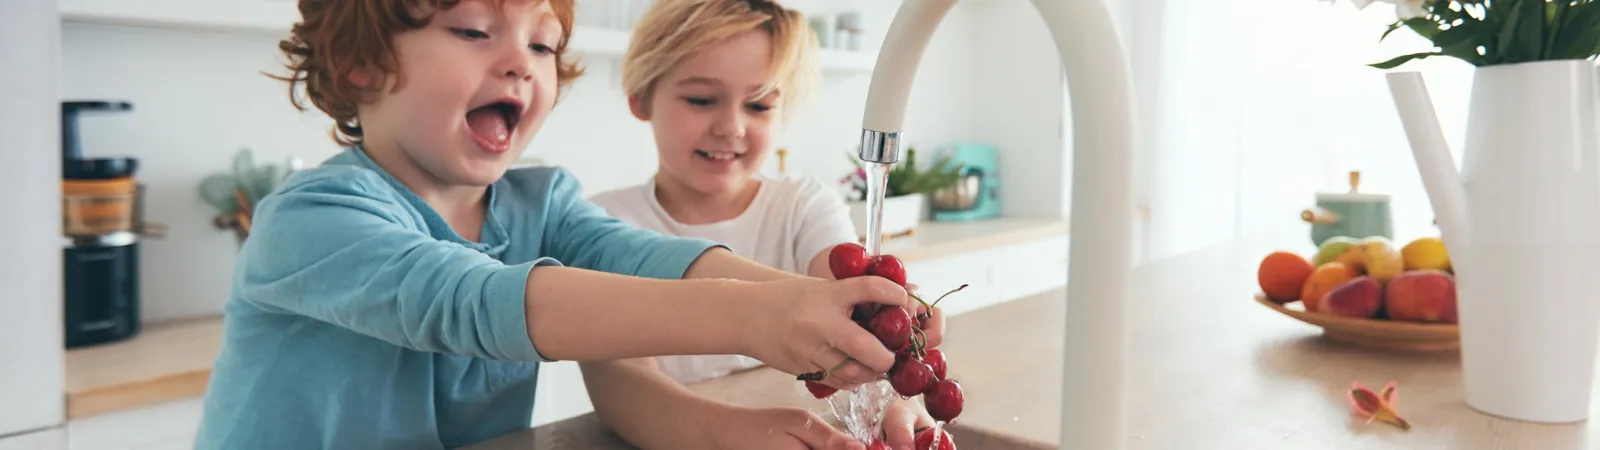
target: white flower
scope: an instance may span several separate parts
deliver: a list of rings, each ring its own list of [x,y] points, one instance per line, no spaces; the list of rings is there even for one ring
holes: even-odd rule
[[[1393,4],[1396,9],[1396,13],[1399,19],[1404,20],[1419,17],[1425,17],[1427,13],[1426,5],[1434,0],[1349,0],[1358,10],[1363,9],[1374,3],[1384,3]]]
[[[1402,20],[1420,17],[1424,17],[1428,14],[1425,5],[1431,0],[1392,0],[1395,4],[1397,16]]]

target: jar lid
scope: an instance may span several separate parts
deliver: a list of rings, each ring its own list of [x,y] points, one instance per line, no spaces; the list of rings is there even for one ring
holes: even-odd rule
[[[70,247],[121,247],[136,244],[138,241],[138,235],[130,231],[115,231],[101,234],[75,235],[65,237]]]
[[[137,158],[89,158],[87,159],[66,159],[62,160],[63,178],[68,179],[104,179],[132,177],[137,169]]]
[[[1344,193],[1318,193],[1316,197],[1318,201],[1325,201],[1351,203],[1378,203],[1390,201],[1390,196],[1385,194]]]
[[[1349,176],[1350,191],[1343,193],[1318,193],[1315,198],[1319,201],[1326,201],[1352,203],[1368,203],[1387,202],[1390,200],[1390,196],[1386,194],[1359,193],[1360,171],[1350,171]]]

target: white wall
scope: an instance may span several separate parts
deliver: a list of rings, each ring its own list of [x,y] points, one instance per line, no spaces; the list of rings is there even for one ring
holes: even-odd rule
[[[308,164],[325,159],[336,151],[328,137],[329,121],[311,112],[300,114],[288,104],[285,85],[259,74],[274,69],[274,40],[271,36],[188,33],[146,29],[67,24],[63,30],[63,97],[67,99],[127,99],[134,104],[131,113],[86,117],[80,122],[85,156],[128,155],[141,159],[138,176],[147,186],[146,219],[170,226],[166,239],[145,241],[141,246],[141,313],[146,322],[218,313],[227,293],[236,247],[232,233],[212,228],[210,218],[215,212],[198,198],[198,182],[209,174],[227,171],[236,150],[249,146],[263,162],[280,162],[291,154],[304,158]]]
[[[978,139],[1000,148],[1000,175],[1006,183],[999,192],[1003,215],[1061,218],[1070,209],[1071,135],[1063,121],[1067,119],[1064,107],[1066,97],[1059,53],[1049,32],[1036,9],[1027,1],[968,2],[976,6],[976,15],[982,34],[981,46],[971,69],[977,82],[976,124]]]
[[[210,227],[211,209],[199,200],[196,186],[205,175],[226,170],[235,150],[251,147],[261,160],[276,162],[295,154],[313,165],[338,151],[328,137],[329,122],[315,110],[300,114],[288,104],[286,86],[259,73],[279,69],[275,35],[214,33],[74,24],[63,27],[64,98],[123,98],[135,104],[132,113],[88,118],[83,122],[84,148],[87,155],[127,154],[141,159],[140,177],[149,187],[148,219],[170,225],[166,240],[147,242],[142,248],[142,311],[147,322],[218,313],[226,295],[236,249],[231,233]],[[532,143],[526,154],[572,169],[591,193],[641,182],[653,172],[656,160],[648,127],[632,119],[616,86],[613,61],[593,58],[588,75],[577,83]],[[910,142],[924,149],[972,139],[978,127],[974,122],[976,36],[968,6],[958,6],[936,35],[917,78],[905,124]],[[789,169],[832,181],[845,174],[860,134],[860,120],[869,77],[859,75],[826,77],[816,104],[801,112],[780,144],[790,150]],[[867,2],[867,21],[876,25],[865,41],[875,49],[898,2]],[[816,0],[806,3],[823,11],[849,4]]]
[[[6,163],[0,165],[0,207],[9,213],[0,227],[0,301],[0,373],[0,423],[0,449],[45,448],[46,443],[59,441],[59,431],[6,440],[6,436],[41,428],[59,426],[64,420],[63,369],[62,280],[59,105],[57,97],[60,29],[54,2],[47,0],[0,1],[0,16],[7,20],[0,28],[0,68],[0,99],[0,138],[4,139]]]
[[[1376,42],[1386,24],[1394,19],[1393,8],[1379,4],[1359,13],[1345,2],[1227,0],[1208,2],[1173,0],[1138,0],[1134,7],[1132,48],[1143,142],[1136,164],[1136,194],[1152,207],[1145,257],[1156,259],[1202,248],[1240,235],[1298,226],[1308,230],[1305,241],[1284,243],[1285,247],[1310,245],[1309,227],[1298,220],[1300,210],[1314,205],[1316,192],[1345,192],[1348,170],[1363,171],[1362,191],[1392,194],[1397,239],[1405,240],[1432,233],[1430,209],[1381,71],[1364,65],[1427,47],[1426,42],[1404,29],[1393,34],[1387,43]],[[1460,144],[1471,67],[1457,61],[1440,58],[1410,64],[1398,70],[1420,70],[1427,76],[1450,142]]]

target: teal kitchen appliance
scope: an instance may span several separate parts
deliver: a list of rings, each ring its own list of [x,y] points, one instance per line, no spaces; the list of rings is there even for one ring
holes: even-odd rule
[[[947,150],[945,154],[951,157],[952,163],[961,167],[961,179],[954,185],[929,194],[932,208],[932,219],[936,221],[966,221],[997,217],[1000,213],[1000,204],[997,190],[1000,184],[998,173],[998,150],[993,146],[977,144],[961,144]]]

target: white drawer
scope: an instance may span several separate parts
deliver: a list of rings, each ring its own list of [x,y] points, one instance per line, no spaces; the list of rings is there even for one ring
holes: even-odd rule
[[[194,398],[74,420],[67,422],[68,450],[144,450],[193,448],[203,412],[202,398]]]
[[[0,450],[60,450],[65,448],[64,430],[58,427],[0,438]]]
[[[1067,282],[1068,256],[1069,239],[1065,236],[1059,236],[1000,248],[999,255],[995,258],[993,280],[997,294],[1008,299],[1022,298],[1065,286]]]
[[[560,361],[552,363],[541,363],[539,367],[538,383],[532,425],[537,426],[592,412],[593,408],[578,363],[570,361]]]
[[[940,304],[947,316],[953,316],[1066,286],[1068,236],[1056,236],[1001,247],[907,263],[908,281],[920,287],[925,299],[931,301],[946,291],[967,283],[968,289],[952,296]]]
[[[991,295],[990,284],[991,273],[987,258],[976,258],[970,255],[963,255],[929,260],[919,261],[907,264],[907,283],[915,284],[919,289],[922,297],[925,301],[932,302],[942,294],[963,284],[970,285],[963,292],[954,294],[939,306],[948,314],[952,308],[958,308],[964,304],[988,303],[982,299]]]

